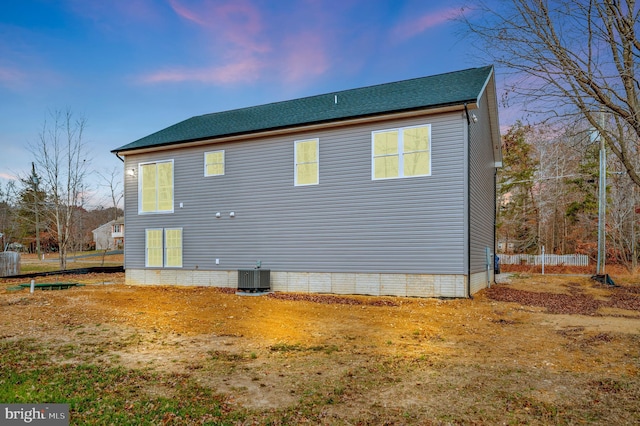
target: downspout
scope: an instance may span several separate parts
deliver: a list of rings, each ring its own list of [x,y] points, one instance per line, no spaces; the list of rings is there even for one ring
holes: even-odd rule
[[[118,159],[124,163],[125,161],[124,159],[119,156],[118,152],[113,153],[115,154]]]
[[[470,245],[471,241],[471,208],[470,199],[471,193],[470,189],[471,177],[471,136],[470,127],[471,121],[466,101],[464,104],[464,108],[467,124],[467,197],[467,201],[466,205],[467,211],[467,280],[467,296],[469,299],[473,299],[471,292],[471,285],[470,281],[471,275],[471,249]]]
[[[493,246],[493,263],[492,267],[493,269],[493,273],[494,283],[496,283],[495,278],[496,280],[495,268],[496,262],[495,258],[497,255],[497,247],[496,243],[497,239],[497,219],[498,209],[497,205],[498,201],[497,196],[497,175],[498,171],[497,167],[494,167],[494,214],[493,233],[494,237]]]

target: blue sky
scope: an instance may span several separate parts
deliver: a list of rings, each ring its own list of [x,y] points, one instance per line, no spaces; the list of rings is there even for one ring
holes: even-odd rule
[[[2,3],[0,14],[0,184],[29,171],[33,157],[26,146],[36,141],[49,110],[69,110],[88,119],[85,134],[95,170],[104,171],[122,165],[110,150],[195,115],[429,75],[485,65],[462,36],[460,26],[450,20],[461,8],[451,1],[397,0],[16,0]],[[92,198],[93,205],[101,202],[100,193]]]

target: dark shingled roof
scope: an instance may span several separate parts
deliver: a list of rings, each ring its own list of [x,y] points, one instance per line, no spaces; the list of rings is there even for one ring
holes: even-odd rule
[[[214,113],[193,117],[113,150],[112,152],[122,152],[144,148],[163,146],[227,136],[246,134],[261,131],[272,130],[390,113],[473,103],[479,98],[493,70],[490,66],[431,76],[341,91],[320,95],[250,107]]]

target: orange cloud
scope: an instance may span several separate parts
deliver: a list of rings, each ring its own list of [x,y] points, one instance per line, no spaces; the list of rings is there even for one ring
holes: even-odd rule
[[[328,52],[331,36],[326,36],[327,18],[313,12],[315,20],[305,25],[295,25],[283,32],[278,19],[265,22],[265,18],[256,6],[245,0],[234,0],[215,2],[199,1],[186,3],[182,0],[169,0],[169,4],[176,15],[196,29],[210,51],[202,53],[200,60],[205,64],[190,69],[183,66],[169,67],[143,76],[139,81],[149,84],[166,83],[195,82],[214,84],[233,84],[239,82],[255,81],[267,75],[278,75],[288,83],[297,83],[325,73],[331,67]],[[293,15],[307,17],[311,12],[305,8],[299,11],[292,11]]]
[[[3,179],[10,180],[8,181],[17,179],[17,176],[4,172],[0,172],[0,178]]]
[[[198,66],[194,68],[172,67],[146,74],[138,80],[148,84],[163,83],[196,82],[214,84],[231,84],[256,80],[267,65],[263,57],[271,48],[269,43],[264,41],[262,19],[260,12],[248,2],[241,0],[229,1],[225,3],[202,1],[198,3],[186,5],[179,0],[168,0],[172,10],[181,18],[195,25],[211,51],[208,55],[203,51],[203,62],[209,60],[217,65]],[[226,62],[220,66],[221,58]]]
[[[260,69],[264,67],[260,62],[251,58],[249,58],[243,61],[232,63],[222,66],[197,69],[186,69],[182,68],[160,71],[143,76],[140,80],[144,83],[183,82],[196,82],[218,84],[230,84],[240,82],[253,81],[258,77]]]
[[[207,25],[206,21],[202,20],[200,16],[186,7],[181,4],[177,1],[171,0],[169,2],[172,9],[180,16],[185,19],[193,22],[199,25],[205,26]]]
[[[325,40],[314,31],[309,33],[297,34],[284,42],[284,46],[283,51],[286,52],[286,56],[280,65],[282,69],[282,74],[288,82],[294,82],[314,76],[323,74],[329,67],[329,61],[326,54]]]
[[[177,15],[195,24],[211,33],[215,37],[221,37],[227,42],[233,43],[238,47],[255,52],[265,52],[269,50],[269,46],[258,39],[263,29],[261,12],[248,2],[240,0],[230,1],[222,4],[206,2],[191,8],[185,6],[177,0],[170,0],[170,5]]]
[[[456,17],[460,14],[460,8],[448,8],[432,13],[427,14],[411,20],[402,22],[392,30],[392,37],[396,40],[405,40],[416,36],[429,29],[433,28],[449,21]]]

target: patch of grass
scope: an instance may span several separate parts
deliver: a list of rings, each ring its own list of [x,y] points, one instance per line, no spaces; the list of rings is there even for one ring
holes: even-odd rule
[[[558,423],[560,408],[553,404],[537,400],[529,396],[526,396],[520,393],[515,394],[506,394],[504,397],[504,410],[512,417],[517,418],[524,415],[538,419],[547,423]]]
[[[281,352],[285,353],[290,352],[296,352],[305,351],[304,347],[300,344],[295,344],[280,343],[270,346],[270,350],[273,352]]]
[[[51,351],[36,345],[34,341],[25,340],[0,343],[0,401],[7,403],[66,403],[70,405],[70,417],[73,424],[166,424],[171,425],[194,424],[232,424],[243,419],[244,414],[239,410],[233,412],[225,405],[224,398],[214,393],[211,389],[202,387],[185,375],[151,373],[141,370],[83,364],[76,365],[68,364],[59,365],[51,362]],[[152,396],[147,390],[155,387],[168,387],[176,393],[173,397]]]
[[[297,343],[295,344],[279,343],[274,345],[270,346],[270,350],[273,352],[287,353],[294,352],[322,352],[327,354],[331,354],[340,350],[337,345],[321,345],[305,346],[301,344]]]
[[[228,352],[225,351],[216,350],[207,352],[211,358],[209,359],[217,361],[234,362],[244,361],[245,357],[241,354]]]
[[[318,345],[314,346],[311,346],[307,349],[314,352],[322,352],[326,354],[331,354],[340,350],[338,346],[336,345]]]
[[[617,380],[610,378],[603,378],[605,379],[595,380],[590,382],[589,385],[593,388],[600,392],[617,394],[621,392],[625,392],[631,388],[627,383]]]
[[[56,261],[50,261],[38,263],[32,263],[22,262],[20,268],[20,274],[47,272],[57,271],[60,270],[60,265],[56,258]],[[94,257],[90,258],[83,258],[81,263],[72,260],[68,260],[67,269],[107,266],[121,266],[122,262],[105,261],[103,265],[100,257]]]
[[[20,274],[47,272],[56,271],[60,269],[58,262],[50,262],[48,263],[32,263],[34,264],[27,263],[21,264],[20,270]]]
[[[596,424],[633,424],[638,418],[634,410],[640,397],[634,379],[610,376],[587,380],[588,376],[575,375],[574,389],[584,389],[574,396],[565,394],[556,399],[540,398],[540,388],[530,383],[548,383],[552,375],[535,376],[524,371],[502,368],[491,373],[484,372],[482,366],[431,365],[405,356],[369,356],[367,360],[347,367],[339,374],[315,374],[297,382],[295,393],[299,397],[294,404],[274,409],[245,409],[237,405],[230,405],[215,390],[201,385],[198,378],[209,372],[203,365],[195,363],[187,365],[184,373],[170,373],[149,369],[132,369],[108,363],[101,364],[81,356],[82,362],[59,364],[59,360],[83,355],[88,349],[76,344],[51,346],[35,340],[0,341],[0,401],[8,403],[70,403],[72,424],[162,424],[170,425],[197,424],[219,425],[244,424],[286,425],[291,424],[439,424],[576,424],[586,420]],[[390,407],[379,397],[380,391],[404,387],[400,377],[410,377],[419,382],[411,384],[422,394],[428,394],[436,400],[450,399],[454,405],[448,409],[430,411],[428,399],[419,399],[407,406]],[[334,346],[325,345],[279,344],[274,346],[277,351],[298,353],[303,366],[313,361],[315,354],[339,350]],[[237,369],[253,356],[221,351],[209,351],[211,358]],[[250,389],[239,384],[231,388],[231,398],[238,402]],[[352,402],[371,397],[371,406],[365,411],[352,411]],[[265,376],[247,373],[252,381],[264,387]],[[327,412],[344,412],[340,417],[327,417]],[[435,423],[424,422],[431,418]]]

